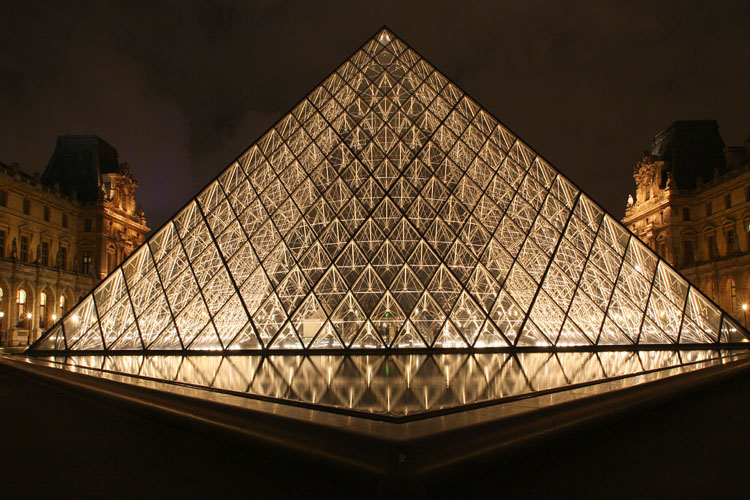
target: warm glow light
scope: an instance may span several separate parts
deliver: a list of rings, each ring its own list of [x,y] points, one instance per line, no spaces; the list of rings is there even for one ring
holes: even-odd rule
[[[1,311],[0,312],[0,318],[3,318],[5,315],[5,313]]]
[[[30,350],[97,350],[101,348],[120,350],[252,350],[276,352],[285,349],[362,349],[507,347],[512,348],[604,345],[716,343],[745,337],[745,331],[723,339],[731,322],[724,313],[643,246],[616,219],[606,213],[445,78],[387,31],[382,31],[296,109],[284,117],[227,169],[76,306],[60,294],[57,309],[13,308],[13,322],[24,317],[19,311],[40,310],[39,324],[65,317]],[[18,287],[16,303],[35,302]],[[55,305],[50,290],[37,303]],[[352,394],[338,394],[339,401],[352,400]],[[56,334],[65,342],[47,342]]]
[[[31,319],[32,317],[32,313],[30,312],[26,314],[27,319]]]

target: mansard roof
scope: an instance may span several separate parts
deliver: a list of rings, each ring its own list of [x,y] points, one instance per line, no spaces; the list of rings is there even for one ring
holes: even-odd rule
[[[96,201],[101,183],[101,175],[107,173],[117,173],[119,169],[118,153],[115,148],[96,135],[64,135],[57,138],[55,149],[51,158],[41,177],[41,182],[51,188],[56,182],[64,194],[69,195],[74,189],[77,195],[77,199],[81,201]]]

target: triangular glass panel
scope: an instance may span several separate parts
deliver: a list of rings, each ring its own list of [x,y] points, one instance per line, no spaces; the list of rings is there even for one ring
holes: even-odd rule
[[[469,346],[462,335],[458,333],[458,329],[454,325],[449,319],[444,325],[441,332],[435,341],[432,347],[439,348],[465,348]]]
[[[377,330],[370,321],[367,321],[361,329],[359,334],[351,344],[351,348],[367,349],[376,348],[382,348],[386,347],[377,332]]]
[[[291,323],[287,323],[282,327],[280,331],[269,346],[270,349],[299,349],[303,348],[303,345],[292,327]]]
[[[208,323],[195,339],[188,347],[189,350],[204,351],[215,351],[222,350],[223,346],[221,344],[215,328],[212,323]]]
[[[178,351],[183,349],[183,345],[181,343],[174,324],[170,324],[149,347],[150,350],[174,350]]]
[[[262,346],[256,335],[251,323],[247,322],[243,327],[229,346],[229,350],[243,350],[248,349],[253,350],[262,348]]]
[[[373,258],[371,264],[385,285],[389,285],[393,280],[398,272],[402,269],[403,259],[398,252],[387,239],[385,242],[380,245],[379,249]]]
[[[311,349],[337,349],[335,348],[343,349],[344,347],[336,333],[330,321],[323,326],[323,327],[318,335],[314,340],[310,346]]]
[[[487,321],[483,326],[474,344],[474,347],[482,348],[505,347],[509,345],[507,341],[493,324],[491,321]]]
[[[79,341],[71,347],[77,350],[103,350],[104,346],[101,332],[98,325],[94,325],[90,330],[80,337]]]
[[[314,294],[310,294],[293,315],[292,323],[304,346],[308,347],[320,330],[326,320],[326,316],[322,306]]]
[[[450,319],[460,333],[459,335],[464,337],[469,344],[473,345],[479,334],[486,317],[484,312],[470,296],[465,290],[457,301],[453,310],[450,314]]]
[[[331,321],[345,345],[348,347],[361,326],[364,322],[365,316],[353,295],[349,292],[331,315]]]
[[[412,325],[415,325],[427,344],[432,345],[441,331],[447,317],[436,301],[426,292],[415,306],[410,317]]]
[[[370,317],[374,327],[379,335],[388,346],[392,344],[406,319],[406,316],[396,300],[389,292],[386,292],[372,313]]]
[[[396,338],[391,345],[392,348],[421,348],[428,347],[411,322],[407,320]]]
[[[723,320],[721,332],[721,337],[720,341],[724,343],[745,343],[749,340],[743,336],[741,332],[741,329],[737,323],[725,315]]]

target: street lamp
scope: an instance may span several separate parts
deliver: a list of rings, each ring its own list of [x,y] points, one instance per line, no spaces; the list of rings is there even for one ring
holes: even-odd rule
[[[747,330],[748,326],[748,304],[746,303],[741,305],[742,309],[744,312],[744,317],[745,327]]]
[[[26,314],[26,318],[28,322],[28,331],[26,339],[27,339],[27,345],[30,345],[30,343],[32,332],[32,325],[31,321],[32,317],[32,313],[31,312],[27,312]]]

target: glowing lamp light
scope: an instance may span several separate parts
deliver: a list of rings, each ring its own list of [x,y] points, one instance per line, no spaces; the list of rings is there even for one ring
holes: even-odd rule
[[[79,319],[78,315],[74,315],[71,317],[71,321],[75,324],[78,324],[79,320]]]
[[[742,304],[742,306],[741,306],[743,311],[747,311],[748,309],[748,304]]]
[[[3,311],[0,311],[0,318],[2,318],[6,315],[5,314]]]
[[[51,318],[54,322],[55,321],[57,320],[57,316],[56,314],[52,314]]]
[[[32,317],[32,313],[30,312],[26,314],[27,319],[31,319]]]

